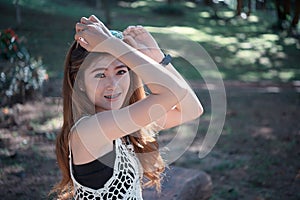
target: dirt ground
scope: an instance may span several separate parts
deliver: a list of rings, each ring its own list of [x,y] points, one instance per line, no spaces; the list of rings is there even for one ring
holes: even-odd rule
[[[238,82],[225,82],[227,99],[227,111],[225,124],[222,134],[217,143],[209,155],[202,159],[198,158],[198,151],[209,124],[209,114],[204,114],[199,124],[197,135],[193,143],[181,157],[172,164],[205,171],[211,176],[213,184],[213,192],[211,200],[223,199],[228,200],[242,199],[249,200],[293,200],[300,199],[300,147],[300,125],[299,121],[300,115],[299,111],[300,105],[300,86],[295,83],[277,85],[266,83],[247,84]],[[48,95],[36,101],[29,102],[23,105],[18,104],[11,108],[1,108],[0,121],[0,189],[1,199],[17,199],[21,200],[34,199],[53,199],[47,195],[51,188],[59,180],[60,175],[55,158],[54,151],[55,137],[61,125],[62,113],[61,98]],[[206,90],[199,84],[193,82],[193,86],[205,109],[209,110],[210,99]],[[159,138],[162,143],[170,141],[175,128],[167,132],[163,132]]]

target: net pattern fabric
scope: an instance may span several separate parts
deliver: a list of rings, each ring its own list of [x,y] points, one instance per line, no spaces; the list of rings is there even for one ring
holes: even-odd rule
[[[127,145],[123,144],[120,138],[115,141],[116,154],[116,158],[114,164],[114,170],[113,175],[106,183],[103,188],[96,189],[96,190],[82,185],[76,181],[73,175],[72,170],[72,162],[71,151],[69,156],[71,177],[74,185],[74,200],[122,200],[120,199],[129,200],[142,200],[141,181],[141,169],[137,158],[131,144]]]

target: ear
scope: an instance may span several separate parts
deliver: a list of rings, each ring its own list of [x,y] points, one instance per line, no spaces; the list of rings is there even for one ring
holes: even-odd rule
[[[84,81],[83,80],[79,80],[78,82],[78,86],[81,92],[85,92],[85,88]]]

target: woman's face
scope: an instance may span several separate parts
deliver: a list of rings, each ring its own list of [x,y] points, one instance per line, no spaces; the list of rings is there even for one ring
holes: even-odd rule
[[[109,54],[100,56],[94,60],[90,66],[84,71],[84,81],[85,91],[88,97],[95,106],[97,112],[108,110],[113,110],[120,109],[124,101],[130,86],[130,76],[127,67],[122,63]]]

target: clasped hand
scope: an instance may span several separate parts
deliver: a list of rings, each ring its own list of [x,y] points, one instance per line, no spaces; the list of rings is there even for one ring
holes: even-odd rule
[[[83,17],[81,18],[80,22],[76,23],[76,33],[74,37],[77,42],[84,48],[88,51],[92,51],[97,45],[104,41],[113,37],[113,36],[108,29],[98,18],[93,15],[92,14],[89,18]]]

